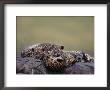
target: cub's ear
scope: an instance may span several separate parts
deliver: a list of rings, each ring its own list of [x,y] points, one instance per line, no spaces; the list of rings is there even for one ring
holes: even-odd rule
[[[61,46],[62,51],[64,48],[64,46]]]

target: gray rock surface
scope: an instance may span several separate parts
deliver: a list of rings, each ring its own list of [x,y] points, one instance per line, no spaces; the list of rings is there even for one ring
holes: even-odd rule
[[[84,62],[86,63],[82,62],[77,62],[71,66],[66,68],[65,69],[64,71],[60,72],[52,72],[47,70],[44,65],[42,61],[42,60],[35,59],[31,58],[25,58],[17,57],[16,60],[17,58],[16,63],[16,73],[19,74],[94,74],[94,63],[92,62]]]
[[[19,74],[46,74],[46,69],[43,64],[41,60],[39,60],[31,58],[17,58],[16,63],[16,73]]]
[[[76,63],[70,67],[66,68],[65,70],[65,74],[94,74],[94,63],[92,62],[88,62],[84,63],[82,62],[78,62]]]

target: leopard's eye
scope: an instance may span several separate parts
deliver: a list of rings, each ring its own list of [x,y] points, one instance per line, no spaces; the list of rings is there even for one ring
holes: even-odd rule
[[[63,60],[61,59],[57,59],[57,61],[61,63]]]

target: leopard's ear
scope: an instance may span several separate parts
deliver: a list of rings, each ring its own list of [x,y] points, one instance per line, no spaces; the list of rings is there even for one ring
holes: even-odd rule
[[[61,46],[62,51],[64,48],[64,46]]]
[[[34,52],[34,48],[30,49],[33,51],[31,52]]]

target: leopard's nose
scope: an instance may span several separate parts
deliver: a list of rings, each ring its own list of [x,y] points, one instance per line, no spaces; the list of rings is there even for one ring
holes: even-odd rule
[[[61,63],[63,60],[61,59],[57,59],[57,61]]]

